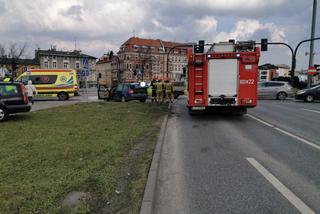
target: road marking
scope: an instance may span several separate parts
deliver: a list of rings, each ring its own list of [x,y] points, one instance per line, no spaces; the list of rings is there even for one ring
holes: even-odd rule
[[[248,114],[247,116],[255,120],[272,128],[275,130],[276,130],[284,134],[293,138],[310,146],[319,150],[320,150],[320,146],[305,139],[289,132],[282,129],[273,125],[258,118],[252,115]]]
[[[262,120],[252,115],[248,114],[247,115],[247,116],[255,120],[259,121],[259,122],[264,124],[272,128],[275,126]]]
[[[308,109],[302,108],[300,109],[306,111],[320,114],[320,111]]]
[[[253,158],[246,158],[249,163],[266,179],[282,194],[285,198],[303,214],[315,214],[315,212],[309,207],[291,191],[274,176],[257,161]]]

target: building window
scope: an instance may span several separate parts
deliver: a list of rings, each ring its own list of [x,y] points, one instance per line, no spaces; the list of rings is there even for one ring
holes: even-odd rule
[[[64,62],[63,65],[63,66],[65,69],[69,67],[69,63],[68,62]]]
[[[52,68],[55,68],[53,69],[57,68],[57,63],[58,62],[54,61],[52,63]]]
[[[80,69],[80,64],[81,63],[77,62],[75,64],[76,69]]]
[[[48,69],[46,68],[50,67],[48,65],[48,61],[45,61],[44,64],[44,68]]]

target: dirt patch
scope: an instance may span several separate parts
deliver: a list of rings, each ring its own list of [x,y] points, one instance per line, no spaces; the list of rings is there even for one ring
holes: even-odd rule
[[[62,208],[72,208],[78,206],[79,204],[87,201],[90,200],[90,194],[85,192],[81,192],[73,191],[69,193],[68,193],[65,197],[61,203]]]

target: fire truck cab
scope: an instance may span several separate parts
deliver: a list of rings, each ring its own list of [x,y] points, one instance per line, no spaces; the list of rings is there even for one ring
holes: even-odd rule
[[[258,66],[260,54],[260,49],[256,47],[254,41],[235,42],[233,39],[228,42],[221,42],[213,44],[208,51],[204,53],[203,43],[188,50],[188,107],[190,113],[213,108],[225,110],[239,114],[245,114],[248,108],[254,108],[257,104]]]

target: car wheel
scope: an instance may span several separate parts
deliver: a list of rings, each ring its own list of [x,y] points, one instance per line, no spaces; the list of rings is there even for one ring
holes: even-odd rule
[[[5,120],[6,119],[8,115],[6,111],[3,107],[0,107],[0,122]]]
[[[306,102],[313,102],[314,100],[314,99],[313,95],[307,95],[305,99]]]
[[[146,102],[146,99],[141,99],[140,102],[144,102],[142,103]]]
[[[287,96],[288,95],[284,92],[279,92],[277,95],[277,99],[280,100],[285,100]]]
[[[126,100],[124,96],[121,97],[121,102],[126,102]]]
[[[69,98],[67,93],[63,92],[62,92],[58,94],[58,97],[60,101],[64,101],[68,99]]]

